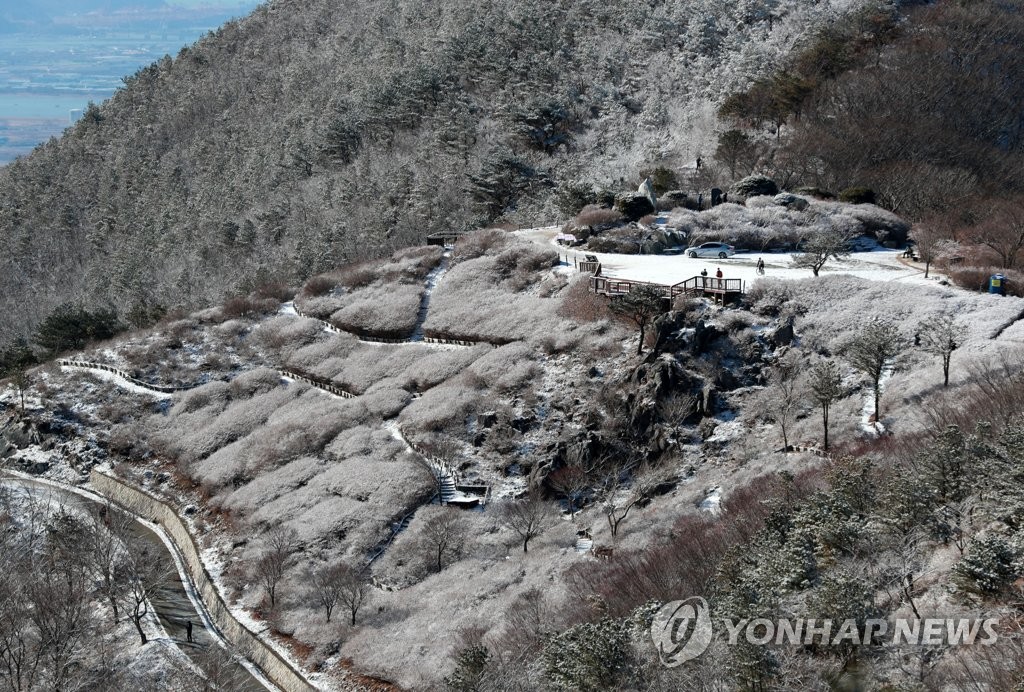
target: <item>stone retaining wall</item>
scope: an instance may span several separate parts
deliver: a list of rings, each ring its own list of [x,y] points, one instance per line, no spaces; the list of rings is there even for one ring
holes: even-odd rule
[[[238,621],[231,613],[202,562],[199,548],[185,524],[170,506],[145,492],[94,469],[91,473],[90,482],[94,490],[135,514],[159,524],[174,543],[183,559],[193,582],[214,622],[225,638],[238,652],[258,666],[271,681],[286,692],[313,692],[317,689],[302,674],[271,647]]]

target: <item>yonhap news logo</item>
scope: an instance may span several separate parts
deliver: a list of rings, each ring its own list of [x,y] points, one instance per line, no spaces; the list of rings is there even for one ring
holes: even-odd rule
[[[873,645],[894,647],[909,646],[937,646],[950,647],[976,645],[990,646],[998,640],[998,618],[908,618],[855,620],[851,619],[840,620],[805,618],[755,619],[731,620],[722,618],[719,622],[725,645],[734,646],[742,640],[754,646],[809,646]],[[651,635],[661,661],[666,667],[675,667],[701,656],[708,648],[714,636],[714,627],[708,603],[700,596],[667,603],[658,610],[651,623]]]
[[[712,640],[713,630],[709,607],[706,601],[700,597],[692,597],[686,600],[670,602],[661,607],[652,620],[651,633],[661,661],[667,667],[674,667],[700,656],[707,648]]]

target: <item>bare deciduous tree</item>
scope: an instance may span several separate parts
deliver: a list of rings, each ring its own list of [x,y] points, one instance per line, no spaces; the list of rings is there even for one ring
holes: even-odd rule
[[[831,406],[842,394],[842,376],[838,366],[834,361],[825,360],[816,364],[811,371],[809,381],[809,386],[812,398],[821,409],[823,426],[823,448],[827,451],[829,447],[829,419]]]
[[[149,641],[141,623],[149,613],[149,598],[172,578],[174,568],[169,562],[165,553],[138,536],[128,536],[126,543],[126,555],[125,566],[127,570],[126,578],[131,619],[140,637],[143,646]]]
[[[698,405],[698,397],[690,393],[674,392],[659,403],[658,409],[666,429],[674,443],[678,444],[686,422],[696,410]]]
[[[578,502],[591,486],[591,478],[586,469],[576,463],[559,468],[548,476],[548,484],[566,500],[571,517],[575,518]]]
[[[881,379],[887,368],[891,367],[903,349],[903,337],[896,325],[890,321],[882,318],[876,318],[864,325],[858,335],[846,345],[845,354],[850,364],[869,378],[873,389],[874,407],[874,419],[876,423],[880,418]]]
[[[323,607],[325,611],[326,621],[330,622],[334,611],[339,603],[349,606],[354,585],[361,581],[358,577],[358,572],[345,563],[339,561],[316,568],[306,572],[310,593],[315,603]]]
[[[100,591],[111,606],[114,624],[119,620],[119,597],[122,590],[126,567],[125,543],[127,539],[132,521],[131,517],[108,504],[94,509],[90,515],[91,528],[87,547],[87,552],[91,567],[100,578]]]
[[[943,251],[956,243],[952,240],[953,230],[944,217],[913,225],[910,236],[914,242],[919,259],[925,263],[925,278],[928,278],[931,264],[942,255]]]
[[[197,662],[204,675],[197,688],[197,692],[213,692],[219,690],[243,689],[250,685],[252,680],[250,673],[245,669],[230,650],[215,645],[208,647],[197,655]]]
[[[658,315],[664,312],[664,299],[660,290],[653,286],[639,285],[634,285],[628,293],[617,298],[612,299],[609,305],[611,312],[632,322],[639,330],[639,339],[637,351],[637,355],[642,354],[647,325]]]
[[[544,533],[554,522],[554,515],[549,504],[542,500],[538,491],[532,489],[526,498],[507,502],[502,509],[502,517],[504,524],[514,531],[519,537],[522,542],[524,553],[528,552],[529,542]]]
[[[832,228],[818,233],[806,241],[802,252],[793,258],[793,266],[810,269],[815,277],[830,259],[839,260],[849,255],[849,235],[838,228]]]
[[[947,312],[929,321],[924,321],[919,324],[918,333],[921,347],[927,352],[938,356],[942,359],[943,373],[943,386],[948,387],[950,365],[952,353],[965,341],[968,329],[952,315]]]
[[[594,473],[600,461],[591,456],[585,444],[581,443],[574,443],[567,446],[565,453],[565,465],[549,475],[547,481],[551,487],[565,498],[568,505],[571,517],[575,517],[580,501],[593,486],[595,481]]]
[[[262,539],[263,549],[254,566],[256,577],[266,590],[270,600],[271,609],[276,607],[278,585],[283,578],[290,556],[297,548],[297,535],[294,529],[287,529],[281,526],[276,526],[269,530]]]
[[[340,595],[340,601],[347,610],[350,616],[350,624],[354,627],[357,623],[357,616],[359,611],[365,603],[370,588],[364,574],[350,566],[344,565],[339,575]]]
[[[433,514],[424,522],[419,535],[434,570],[440,572],[446,564],[458,558],[461,553],[465,540],[466,533],[460,511],[451,507],[446,507]]]
[[[988,211],[982,219],[970,232],[971,240],[986,246],[993,250],[999,258],[1003,269],[1011,269],[1016,266],[1018,254],[1024,246],[1024,203],[1019,199],[1000,199],[988,202]]]
[[[617,537],[618,532],[622,524],[636,505],[650,498],[653,491],[664,479],[661,473],[645,465],[639,465],[635,458],[624,457],[608,465],[609,470],[606,480],[603,508],[613,538]]]
[[[782,358],[772,369],[769,386],[765,393],[763,401],[765,416],[779,425],[783,440],[783,451],[789,451],[789,433],[802,404],[804,396],[804,383],[800,375],[800,364],[793,358]]]

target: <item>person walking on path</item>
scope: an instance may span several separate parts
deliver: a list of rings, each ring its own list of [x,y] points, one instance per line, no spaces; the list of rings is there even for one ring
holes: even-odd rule
[[[757,274],[761,275],[765,275],[765,265],[763,259],[759,257],[757,261],[756,270]]]
[[[716,272],[717,286],[720,290],[722,288],[723,280],[722,282],[723,277],[723,273],[720,267],[719,267]]]
[[[190,619],[186,623],[186,635],[188,643],[193,643],[193,625]]]

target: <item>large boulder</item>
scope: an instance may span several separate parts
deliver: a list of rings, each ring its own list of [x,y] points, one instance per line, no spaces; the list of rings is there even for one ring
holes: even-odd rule
[[[666,351],[678,351],[685,347],[685,339],[681,333],[686,327],[686,313],[681,311],[672,311],[659,316],[654,323],[655,343],[652,351],[656,354]]]
[[[722,333],[713,325],[708,324],[703,320],[699,320],[694,330],[693,339],[691,343],[691,353],[695,356],[702,355],[710,350],[713,343]]]
[[[808,201],[804,198],[790,193],[780,193],[773,198],[774,205],[780,206],[797,211],[803,211],[807,209],[809,205]]]
[[[776,348],[784,346],[788,346],[792,344],[795,338],[794,318],[790,317],[768,335],[768,341]]]
[[[616,196],[615,205],[615,209],[625,216],[631,221],[636,221],[643,217],[655,212],[655,206],[645,194],[638,192],[624,193]]]

